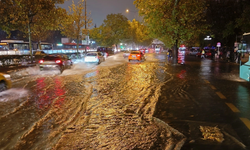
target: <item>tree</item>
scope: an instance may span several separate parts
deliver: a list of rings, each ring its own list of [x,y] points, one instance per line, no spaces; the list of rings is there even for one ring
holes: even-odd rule
[[[127,39],[128,39],[128,32],[129,26],[128,19],[123,15],[119,13],[120,14],[111,14],[107,15],[107,16],[100,28],[101,29],[100,32],[102,39],[103,46],[104,45],[111,46],[115,44],[117,49],[117,46],[122,40]]]
[[[250,13],[250,2],[248,1],[243,1],[243,11],[239,18],[236,19],[236,24],[237,22],[236,27],[237,27],[241,29],[241,34],[245,33],[250,32],[250,17],[249,19]]]
[[[47,40],[51,35],[52,37],[53,32],[51,31],[59,30],[60,28],[60,26],[64,20],[66,12],[66,10],[61,8],[56,8],[55,10],[47,12],[42,15],[36,17],[36,22],[39,22],[39,24],[37,23],[32,26],[33,32],[31,33],[32,37],[33,40],[38,42],[39,49],[41,50],[41,41]],[[43,19],[46,18],[48,19]]]
[[[102,33],[101,35],[102,26],[98,27],[97,29],[97,27],[92,29],[89,31],[90,35],[90,38],[94,40],[95,40],[96,43],[98,43],[98,45],[102,45],[105,44],[101,41],[103,41]]]
[[[68,15],[67,15],[65,20],[62,24],[62,34],[63,34],[70,38],[76,39],[77,43],[77,54],[78,52],[79,46],[79,42],[82,36],[87,35],[88,35],[88,28],[91,27],[92,23],[92,20],[87,15],[85,10],[85,14],[84,15],[84,10],[86,9],[83,3],[84,3],[84,0],[80,0],[77,5],[75,5],[73,0],[72,0],[72,4],[73,5],[69,6],[69,10]]]
[[[169,47],[175,46],[174,53],[174,59],[173,63],[177,63],[177,47],[180,43],[184,43],[190,39],[196,34],[200,34],[206,31],[207,27],[205,23],[204,17],[205,13],[205,0],[168,0],[170,1],[162,0],[155,1],[151,0],[135,0],[134,3],[138,9],[140,14],[144,17],[145,22],[149,28],[150,34],[154,37],[163,41],[166,46]]]
[[[58,16],[57,17],[58,8],[54,5],[65,2],[63,0],[13,0],[1,0],[0,3],[1,8],[0,11],[0,15],[1,17],[0,22],[0,26],[8,33],[12,30],[16,29],[28,34],[29,40],[29,44],[31,59],[33,58],[32,50],[31,35],[34,31],[36,25],[37,26],[43,25],[43,28],[52,28],[53,21],[51,20],[56,20]],[[42,25],[41,22],[45,22]]]
[[[153,40],[150,36],[148,31],[147,26],[144,25],[138,21],[137,22],[134,18],[132,21],[128,21],[130,26],[129,35],[130,36],[129,40],[130,42],[135,44],[138,45],[147,46],[151,44]]]
[[[241,33],[241,29],[237,27],[237,25],[236,21],[242,13],[242,4],[241,0],[237,1],[233,0],[222,0],[218,1],[214,0],[206,0],[207,11],[206,12],[206,20],[208,24],[210,24],[209,30],[210,28],[210,34],[214,35],[213,42],[214,40],[214,45],[218,42],[220,41],[223,45],[230,45],[233,47],[235,40],[236,35],[242,34]]]

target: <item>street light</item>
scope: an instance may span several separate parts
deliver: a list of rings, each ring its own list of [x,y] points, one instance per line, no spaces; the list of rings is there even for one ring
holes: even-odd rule
[[[137,19],[138,15],[138,11],[131,11],[128,9],[126,9],[126,13],[129,14],[130,12],[134,13],[134,19],[138,20]]]

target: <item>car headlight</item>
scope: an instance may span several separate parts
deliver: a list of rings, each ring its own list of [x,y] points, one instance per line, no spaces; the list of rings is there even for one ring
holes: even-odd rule
[[[9,79],[10,81],[11,77],[9,74],[4,74],[3,76],[7,79]]]

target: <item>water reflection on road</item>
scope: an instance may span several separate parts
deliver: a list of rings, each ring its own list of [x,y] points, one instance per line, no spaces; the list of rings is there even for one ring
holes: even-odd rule
[[[163,132],[161,139],[166,140],[171,137],[163,134],[171,132],[163,131],[157,124],[153,124],[152,116],[160,93],[160,89],[164,82],[171,79],[171,75],[167,73],[167,67],[165,61],[165,55],[157,55],[151,54],[147,56],[147,61],[140,63],[126,63],[126,60],[115,57],[118,61],[113,63],[116,65],[102,63],[101,65],[90,68],[90,72],[86,72],[86,68],[82,70],[79,65],[72,70],[66,70],[62,75],[40,74],[19,80],[13,85],[20,89],[25,89],[29,91],[24,97],[20,97],[11,102],[7,101],[0,102],[0,120],[1,124],[0,129],[1,140],[0,149],[120,149],[125,147],[129,149],[137,147],[143,149],[154,146],[154,143],[158,138],[159,133]]]

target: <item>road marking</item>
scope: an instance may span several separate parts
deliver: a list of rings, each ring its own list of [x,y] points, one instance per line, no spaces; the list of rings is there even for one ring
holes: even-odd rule
[[[238,113],[241,111],[235,106],[231,103],[226,103],[226,104],[233,112]]]
[[[240,118],[242,122],[246,125],[249,130],[250,130],[250,120],[249,120],[246,118]]]
[[[204,79],[205,83],[209,84],[210,82],[207,80],[205,80]]]
[[[209,86],[214,90],[216,90],[216,88],[212,85]]]
[[[216,92],[217,95],[222,99],[226,99],[226,97],[220,92]]]

